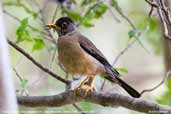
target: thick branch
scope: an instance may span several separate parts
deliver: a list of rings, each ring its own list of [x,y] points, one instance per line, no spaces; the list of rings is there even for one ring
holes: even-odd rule
[[[18,96],[18,103],[21,105],[33,107],[57,107],[65,105],[83,101],[101,105],[104,106],[118,107],[119,106],[123,107],[140,112],[148,113],[151,112],[159,112],[158,114],[161,112],[171,113],[171,108],[166,106],[160,105],[159,104],[150,102],[145,100],[139,99],[134,98],[130,97],[115,93],[99,93],[95,92],[87,93],[89,94],[85,97],[81,97],[81,91],[75,96],[73,95],[73,91],[67,91],[60,94],[51,96]]]

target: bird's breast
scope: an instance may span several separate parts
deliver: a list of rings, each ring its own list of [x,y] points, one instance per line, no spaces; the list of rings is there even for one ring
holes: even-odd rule
[[[65,68],[69,73],[81,75],[95,75],[101,72],[103,68],[103,65],[90,55],[88,54],[82,49],[77,41],[65,39],[60,39],[62,40],[58,40],[58,55],[59,61]]]

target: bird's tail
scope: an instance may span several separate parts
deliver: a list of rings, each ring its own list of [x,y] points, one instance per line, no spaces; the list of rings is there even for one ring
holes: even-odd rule
[[[107,71],[108,76],[107,74],[104,78],[112,82],[116,82],[117,83],[125,90],[133,97],[138,98],[141,96],[140,93],[133,88],[125,82],[120,78],[119,79],[119,74],[116,70],[111,67],[109,68],[108,66],[106,73]]]

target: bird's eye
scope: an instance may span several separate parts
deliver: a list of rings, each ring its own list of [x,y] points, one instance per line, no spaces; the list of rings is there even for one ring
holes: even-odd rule
[[[62,22],[62,27],[66,27],[67,23],[65,21],[63,24]]]

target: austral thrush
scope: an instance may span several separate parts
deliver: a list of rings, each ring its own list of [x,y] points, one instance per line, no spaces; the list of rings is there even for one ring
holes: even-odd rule
[[[104,78],[112,82],[118,83],[121,87],[127,91],[131,96],[136,98],[140,97],[140,94],[134,89],[120,78],[119,75],[118,71],[113,68],[111,64],[110,64],[102,53],[97,49],[95,45],[78,31],[76,26],[72,20],[68,17],[61,17],[61,18],[57,20],[55,24],[49,24],[46,26],[50,29],[53,28],[58,33],[59,37],[57,47],[58,45],[58,55],[59,61],[69,73],[78,75],[83,76],[87,76],[75,90],[76,91],[80,90],[87,81],[90,81],[88,87],[84,90],[85,96],[88,92],[93,90],[94,82],[96,75],[105,74]]]

